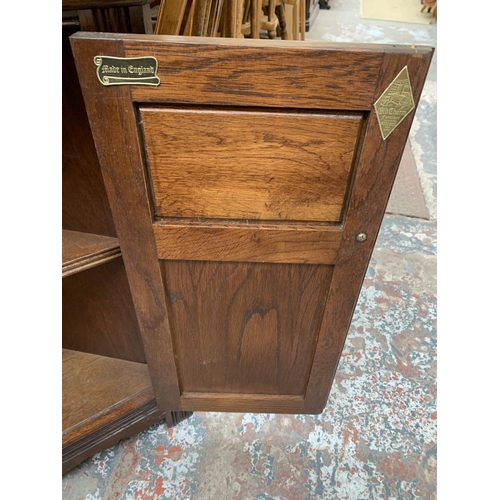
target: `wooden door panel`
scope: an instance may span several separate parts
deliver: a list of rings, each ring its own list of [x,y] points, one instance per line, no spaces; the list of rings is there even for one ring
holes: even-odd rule
[[[140,113],[144,131],[145,147],[151,175],[156,215],[163,217],[186,217],[226,219],[320,221],[339,221],[343,206],[363,114],[344,115],[295,112],[243,111],[216,109],[189,109],[141,108]]]
[[[222,261],[327,264],[333,264],[342,238],[342,229],[338,226],[314,225],[280,225],[205,223],[189,221],[179,221],[171,222],[163,220],[153,223],[154,234],[159,259],[211,260]]]
[[[164,261],[165,287],[170,310],[170,322],[173,335],[174,350],[177,356],[181,399],[184,392],[287,395],[305,395],[306,384],[332,273],[333,266],[313,265],[186,261]]]
[[[418,103],[433,52],[432,47],[330,44],[317,43],[78,33],[71,41],[133,297],[156,398],[161,409],[295,413],[320,413],[324,408],[415,111],[411,109],[389,136],[382,135],[374,105],[405,67],[410,81],[413,100]],[[155,87],[136,85],[103,86],[98,80],[93,60],[98,55],[122,58],[156,57],[161,84]],[[401,102],[393,98],[384,100],[384,113]]]
[[[146,86],[131,86],[132,99],[136,102],[206,104],[214,105],[263,106],[305,109],[363,111],[369,109],[374,101],[374,89],[380,78],[379,72],[385,50],[399,51],[401,47],[363,44],[337,44],[310,42],[302,43],[274,40],[272,44],[258,40],[247,40],[236,42],[231,39],[203,39],[199,37],[179,37],[175,40],[167,36],[145,36],[123,35],[127,57],[143,57],[146,53],[166,62],[158,65],[158,76],[167,85],[159,85],[153,94]],[[419,47],[413,52],[418,56]]]

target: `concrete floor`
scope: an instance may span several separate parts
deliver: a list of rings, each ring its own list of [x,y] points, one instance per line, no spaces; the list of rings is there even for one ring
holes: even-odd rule
[[[301,415],[197,413],[171,430],[160,423],[106,451],[97,454],[63,477],[63,500],[129,499],[152,500],[175,499],[329,499],[348,500],[377,499],[436,499],[436,113],[436,61],[435,57],[412,128],[410,140],[430,220],[397,215],[386,215],[369,267],[326,409],[322,415]],[[418,25],[359,19],[359,0],[330,0],[331,11],[321,11],[307,38],[322,40],[436,45],[436,25]]]

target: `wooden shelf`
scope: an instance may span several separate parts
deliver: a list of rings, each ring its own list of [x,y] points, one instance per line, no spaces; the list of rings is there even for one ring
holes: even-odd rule
[[[63,474],[94,454],[117,444],[119,440],[131,437],[163,419],[169,427],[190,416],[191,412],[159,410],[153,393],[139,328],[118,241],[107,195],[68,36],[79,30],[105,32],[109,31],[152,33],[150,6],[151,0],[63,0],[62,73],[63,143],[62,154],[62,217],[63,233],[62,265],[63,325],[63,405],[63,431],[62,464]]]
[[[63,349],[62,356],[63,391],[62,420],[63,474],[96,451],[115,445],[120,439],[139,432],[162,419],[166,415],[158,410],[152,387],[147,365],[123,360]]]
[[[62,276],[65,277],[102,264],[120,256],[121,253],[117,238],[74,231],[62,230]]]
[[[117,415],[123,413],[120,409],[125,407],[129,410],[141,405],[145,400],[154,399],[151,382],[146,364],[138,363],[81,352],[63,349],[62,354],[63,386],[63,444],[73,440],[75,436],[71,437],[76,431],[92,421],[98,419],[102,420],[106,415]]]

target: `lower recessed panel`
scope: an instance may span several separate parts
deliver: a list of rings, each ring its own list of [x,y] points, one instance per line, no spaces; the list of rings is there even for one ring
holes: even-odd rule
[[[181,393],[248,394],[304,396],[306,388],[320,324],[334,266],[258,263],[210,262],[202,261],[163,261],[166,289],[170,312],[170,324],[172,333]]]

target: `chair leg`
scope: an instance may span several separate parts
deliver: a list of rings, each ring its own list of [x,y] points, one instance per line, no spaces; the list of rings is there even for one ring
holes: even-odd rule
[[[299,2],[297,2],[292,6],[293,12],[292,16],[293,22],[293,40],[300,40],[300,35],[299,14]]]
[[[305,25],[306,11],[305,0],[299,0],[300,12],[300,26],[301,36],[300,40],[305,41],[305,36],[306,30]]]
[[[258,39],[260,38],[260,22],[262,10],[262,0],[251,0],[251,38]]]
[[[225,27],[225,37],[232,38],[237,38],[237,5],[236,0],[230,0],[226,2],[225,19],[226,26]]]
[[[290,40],[297,40],[297,28],[295,24],[296,19],[295,14],[295,7],[293,3],[284,2],[285,4],[284,9],[287,26],[287,33]]]
[[[276,13],[278,18],[280,29],[281,34],[281,38],[284,40],[289,40],[289,36],[287,30],[287,26],[285,14],[285,8],[283,4],[279,4],[276,8]]]
[[[234,35],[238,38],[243,38],[243,35],[241,31],[242,30],[243,12],[244,5],[244,0],[235,0],[237,1],[236,18],[236,35]]]
[[[184,36],[193,36],[193,31],[192,33],[193,27],[194,12],[196,5],[196,0],[188,0],[186,8],[183,22],[181,26],[180,34]]]
[[[205,14],[208,2],[208,0],[196,0],[196,6],[194,14],[193,25],[193,32],[194,36],[203,36],[203,31],[205,19]]]
[[[274,26],[276,26],[276,15],[275,10],[276,4],[276,0],[269,0],[268,11],[268,21]],[[276,37],[276,29],[273,29],[268,31],[268,35],[270,39],[275,39]]]

